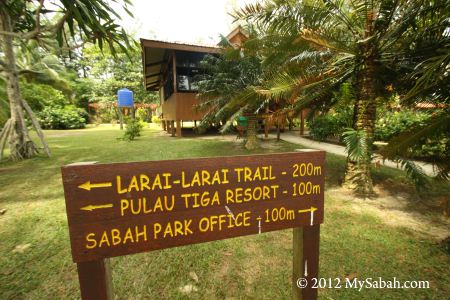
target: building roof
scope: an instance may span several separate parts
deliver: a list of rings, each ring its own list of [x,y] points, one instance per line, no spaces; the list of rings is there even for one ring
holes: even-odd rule
[[[212,53],[220,53],[220,48],[215,45],[190,44],[177,42],[171,42],[154,40],[140,39],[142,51],[143,68],[145,88],[150,91],[158,91],[162,78],[162,74],[167,64],[171,51],[176,50],[193,52]]]

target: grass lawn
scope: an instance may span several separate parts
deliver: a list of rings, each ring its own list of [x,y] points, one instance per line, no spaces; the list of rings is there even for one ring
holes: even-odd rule
[[[118,162],[248,154],[240,145],[234,142],[209,138],[173,138],[160,134],[158,129],[146,128],[139,140],[132,142],[118,141],[119,127],[102,126],[83,130],[45,132],[54,155],[51,159],[40,157],[18,163],[6,162],[0,164],[0,209],[7,209],[6,213],[0,216],[0,299],[80,299],[76,269],[71,257],[60,169],[62,165],[79,161]],[[344,169],[344,158],[328,155],[326,172],[325,219],[321,232],[320,276],[335,278],[356,277],[360,279],[381,277],[387,281],[395,277],[399,280],[430,280],[430,289],[364,289],[360,291],[353,289],[319,289],[319,299],[447,299],[450,294],[450,257],[437,237],[449,234],[448,222],[429,204],[438,197],[450,193],[450,186],[443,185],[430,189],[424,197],[427,202],[419,199],[400,171],[386,168],[375,169],[374,177],[381,198],[373,200],[356,200],[339,188],[339,179]],[[112,259],[114,295],[119,299],[291,299],[292,229],[258,235],[231,239],[126,256]],[[265,141],[259,153],[291,151],[299,146],[281,142]],[[194,287],[190,293],[182,289],[187,285]]]

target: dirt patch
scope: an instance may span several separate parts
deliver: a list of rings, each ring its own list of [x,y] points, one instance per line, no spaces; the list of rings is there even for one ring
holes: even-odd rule
[[[344,202],[346,210],[349,206],[352,211],[360,214],[365,213],[369,213],[380,218],[386,225],[398,227],[406,227],[423,236],[430,237],[440,241],[450,236],[450,220],[437,210],[430,209],[430,204],[422,202],[418,198],[404,191],[400,191],[394,195],[379,191],[377,198],[368,200],[360,199],[351,196],[348,190],[341,188],[334,188],[327,191],[328,194],[337,195],[336,200]]]

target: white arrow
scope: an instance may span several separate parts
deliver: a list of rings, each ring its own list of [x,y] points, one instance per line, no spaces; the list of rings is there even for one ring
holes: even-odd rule
[[[304,270],[305,268],[304,275],[306,278],[308,275],[307,264],[307,260],[305,260],[305,265]]]

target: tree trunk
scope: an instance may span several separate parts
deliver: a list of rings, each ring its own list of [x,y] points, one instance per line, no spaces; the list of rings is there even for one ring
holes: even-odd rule
[[[29,158],[37,153],[36,147],[30,138],[26,125],[23,112],[22,100],[19,88],[19,82],[17,68],[16,68],[12,37],[7,35],[2,35],[2,46],[4,53],[5,63],[4,74],[5,72],[7,93],[10,105],[11,117],[11,130],[9,140],[10,154],[11,160],[19,160]],[[0,11],[0,28],[4,31],[9,32],[13,32],[10,18],[6,11]]]
[[[359,45],[359,49],[363,62],[361,68],[357,73],[357,100],[354,107],[354,129],[364,131],[367,143],[363,150],[363,158],[357,161],[355,161],[347,157],[347,161],[344,182],[345,187],[353,189],[359,194],[365,197],[370,197],[373,193],[373,183],[370,170],[373,150],[373,143],[376,114],[376,85],[375,80],[377,65],[377,49],[373,42],[369,39],[373,34],[373,15],[369,15],[366,27],[365,36],[368,41]]]
[[[280,135],[281,131],[280,126],[280,124],[277,120],[277,125],[276,127],[277,131],[276,140],[279,141],[280,141]]]
[[[245,144],[245,148],[248,150],[253,150],[258,148],[259,146],[257,138],[257,119],[255,115],[249,115],[248,118],[247,136],[247,140]]]

